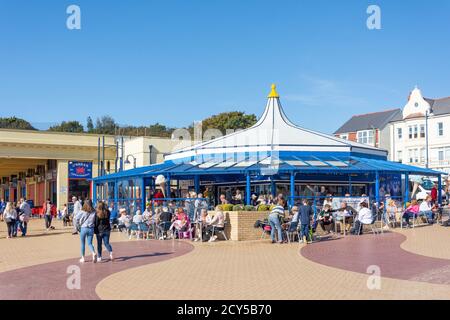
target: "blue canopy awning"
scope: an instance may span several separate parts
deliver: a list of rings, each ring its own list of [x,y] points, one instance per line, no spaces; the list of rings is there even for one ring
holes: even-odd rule
[[[118,179],[123,179],[141,177],[152,177],[160,174],[181,177],[185,176],[208,175],[257,173],[269,175],[279,173],[296,172],[329,174],[350,173],[394,173],[430,176],[437,176],[443,173],[429,169],[407,165],[391,161],[351,156],[319,156],[309,155],[307,156],[293,156],[285,157],[267,156],[262,158],[250,157],[245,157],[241,159],[232,158],[216,160],[212,159],[201,162],[194,161],[178,163],[167,161],[163,163],[124,171],[92,179],[96,182],[112,181]]]

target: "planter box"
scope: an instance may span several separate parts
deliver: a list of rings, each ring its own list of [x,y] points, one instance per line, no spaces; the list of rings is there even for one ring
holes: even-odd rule
[[[261,228],[254,229],[254,225],[257,219],[262,221],[268,217],[270,211],[224,211],[225,219],[226,223],[227,223],[225,231],[228,239],[237,241],[256,240],[260,240],[262,232]]]

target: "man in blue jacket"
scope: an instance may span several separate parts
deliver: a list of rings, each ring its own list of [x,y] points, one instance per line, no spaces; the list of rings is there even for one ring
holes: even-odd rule
[[[304,244],[309,243],[310,243],[310,238],[308,241],[311,216],[313,215],[313,211],[307,199],[302,200],[302,204],[299,209],[299,215],[301,227],[301,236]]]

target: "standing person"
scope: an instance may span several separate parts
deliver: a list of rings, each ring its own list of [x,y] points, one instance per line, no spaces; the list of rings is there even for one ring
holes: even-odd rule
[[[113,260],[113,252],[112,247],[109,242],[110,238],[111,227],[110,220],[110,212],[104,202],[99,202],[96,208],[96,212],[94,224],[94,232],[96,236],[97,242],[97,254],[98,256],[97,261],[102,261],[102,243],[109,253],[111,263]]]
[[[434,183],[432,188],[431,191],[431,202],[433,205],[436,204],[438,196],[437,184],[435,183]]]
[[[201,211],[202,213],[203,209],[207,210],[208,206],[207,201],[203,198],[203,194],[201,193],[199,193],[196,200],[195,200],[194,204],[195,212],[193,221],[199,221],[201,216]]]
[[[5,208],[3,213],[4,217],[3,218],[7,225],[7,238],[15,237],[14,236],[14,229],[16,226],[17,215],[17,211],[16,210],[11,202],[8,202]]]
[[[43,205],[43,210],[45,222],[45,227],[47,231],[48,231],[55,228],[51,226],[52,220],[52,211],[51,213],[52,206],[49,198]]]
[[[268,217],[268,220],[271,227],[271,237],[272,243],[276,243],[275,236],[275,229],[277,230],[278,234],[278,243],[283,243],[282,234],[281,219],[285,218],[284,217],[284,206],[285,204],[284,199],[278,199],[278,203],[277,204],[272,210]]]
[[[3,215],[6,205],[6,203],[4,199],[2,198],[0,201],[0,221],[3,221]]]
[[[31,216],[31,209],[28,203],[25,198],[21,198],[19,207],[20,209],[20,213],[19,220],[20,222],[19,226],[21,230],[22,234],[22,236],[26,236],[27,230],[27,225]]]
[[[73,233],[71,234],[75,235],[78,234],[77,224],[76,223],[78,216],[80,213],[82,209],[82,207],[81,203],[76,196],[74,196],[72,197],[73,207],[72,219],[73,227]]]
[[[314,214],[312,208],[309,204],[307,199],[303,199],[302,204],[299,209],[300,222],[301,226],[301,236],[303,243],[310,243],[312,239],[308,239],[309,237],[309,232],[311,217]]]
[[[85,262],[84,254],[85,256],[85,243],[87,238],[88,246],[92,254],[92,260],[95,264],[97,261],[97,256],[92,242],[94,233],[95,222],[96,210],[94,209],[90,200],[86,200],[80,212],[76,221],[76,224],[79,225],[80,231],[81,251],[81,255],[80,264]]]

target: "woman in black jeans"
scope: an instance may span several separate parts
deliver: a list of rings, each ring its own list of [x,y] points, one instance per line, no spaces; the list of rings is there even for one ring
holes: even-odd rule
[[[17,216],[17,212],[11,202],[8,202],[5,209],[3,213],[3,217],[7,225],[7,227],[8,233],[7,238],[11,238],[15,236],[15,232]]]
[[[97,261],[101,263],[102,257],[102,244],[104,244],[110,255],[110,261],[113,261],[113,251],[111,246],[109,242],[110,238],[111,227],[110,220],[110,212],[107,206],[104,202],[98,202],[96,209],[96,214],[95,218],[94,233],[96,234],[97,242],[97,257],[98,255]]]

